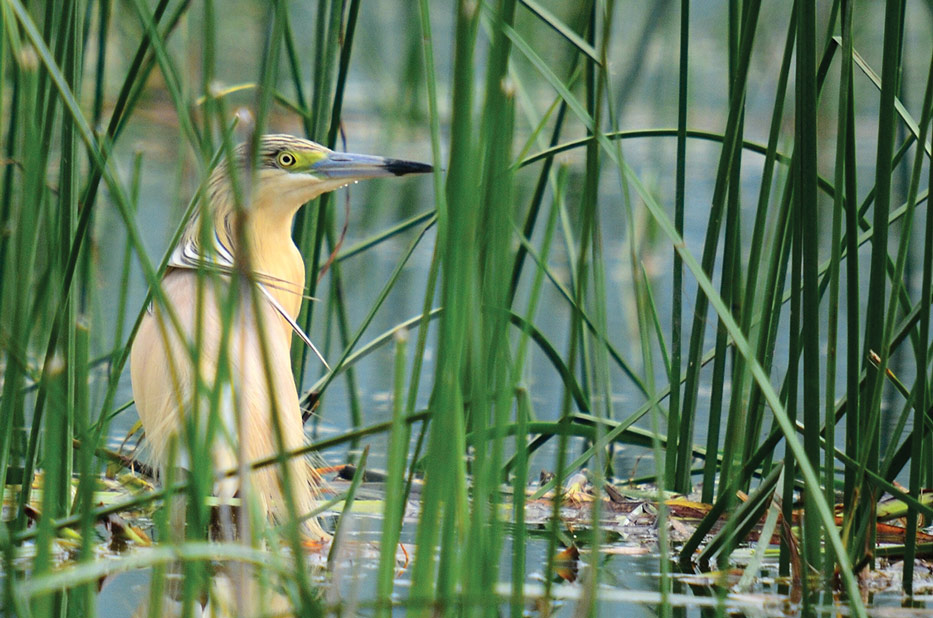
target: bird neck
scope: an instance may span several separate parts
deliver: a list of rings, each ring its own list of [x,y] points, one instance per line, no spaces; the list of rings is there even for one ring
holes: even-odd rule
[[[302,256],[292,239],[291,233],[294,217],[301,204],[288,208],[281,204],[268,204],[261,200],[255,200],[239,220],[231,201],[215,193],[214,200],[214,227],[223,243],[235,256],[240,257],[241,243],[236,231],[238,221],[243,227],[243,237],[248,245],[250,266],[268,290],[293,318],[297,318],[303,297],[305,271]]]
[[[267,289],[293,318],[297,318],[301,304],[305,282],[305,271],[302,257],[292,238],[291,233],[294,216],[269,216],[261,211],[251,213],[246,217],[245,236],[249,246],[252,270],[262,276]]]

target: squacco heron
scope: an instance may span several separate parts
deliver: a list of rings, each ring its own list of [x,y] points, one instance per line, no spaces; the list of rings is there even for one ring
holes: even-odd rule
[[[291,237],[293,219],[302,205],[320,195],[362,179],[431,172],[430,165],[372,156],[338,153],[313,142],[285,135],[262,136],[252,177],[246,170],[252,159],[245,144],[236,148],[234,159],[218,166],[209,179],[207,205],[189,220],[162,282],[162,292],[175,317],[155,302],[143,320],[131,351],[131,377],[136,406],[145,431],[150,464],[162,473],[169,464],[181,467],[212,465],[215,471],[235,469],[241,461],[253,461],[278,454],[280,446],[287,452],[305,444],[302,415],[289,357],[293,334],[312,345],[296,321],[304,295],[305,270],[302,256]],[[287,491],[299,516],[315,508],[319,480],[305,459],[291,458],[285,475],[278,464],[258,469],[249,475],[249,490],[271,520],[285,520]],[[191,426],[193,408],[200,410],[203,427],[212,426],[211,462],[190,461],[184,440],[186,423]],[[261,302],[251,302],[252,295],[241,292],[229,315],[231,273],[242,265],[245,256]],[[219,409],[209,416],[205,405],[197,406],[199,394],[215,386],[224,374]],[[234,476],[215,481],[214,494],[224,499],[239,495],[242,483]],[[230,165],[235,165],[240,187],[251,186],[242,209],[237,208]],[[315,539],[327,536],[316,518],[304,523],[305,535]],[[220,272],[219,282],[199,275],[198,270],[208,267]],[[177,461],[169,462],[172,439],[177,440]],[[190,350],[197,345],[197,371]],[[202,224],[201,213],[210,219]],[[202,246],[206,237],[212,246]]]

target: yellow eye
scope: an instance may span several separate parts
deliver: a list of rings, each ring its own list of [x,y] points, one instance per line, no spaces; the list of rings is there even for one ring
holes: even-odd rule
[[[293,166],[296,162],[295,156],[288,152],[280,152],[277,156],[277,162],[280,167],[287,168]]]

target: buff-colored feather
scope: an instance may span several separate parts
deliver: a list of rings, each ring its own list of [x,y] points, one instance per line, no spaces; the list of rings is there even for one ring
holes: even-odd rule
[[[237,149],[236,162],[241,182],[251,180],[252,192],[241,217],[237,212],[227,163],[219,166],[210,179],[206,212],[212,246],[204,247],[200,241],[205,235],[199,214],[189,221],[162,283],[163,296],[177,317],[181,335],[158,304],[144,318],[131,351],[131,373],[135,402],[146,433],[148,458],[155,468],[212,465],[217,472],[280,453],[275,424],[279,424],[283,450],[295,450],[305,444],[302,415],[292,374],[290,348],[293,332],[311,345],[296,323],[303,296],[305,272],[302,256],[290,237],[293,220],[302,203],[359,179],[430,171],[430,166],[374,157],[335,153],[315,143],[288,136],[275,135],[262,137],[254,175],[246,173],[247,150],[242,146]],[[320,493],[320,480],[305,459],[293,458],[288,461],[288,484],[279,466],[269,466],[253,471],[246,486],[236,476],[217,480],[213,491],[220,497],[253,497],[272,521],[286,519],[286,491],[300,516],[313,510]],[[192,462],[185,446],[185,426],[195,426],[202,441],[210,426],[216,427],[210,449],[211,462]],[[206,392],[219,387],[221,404],[214,423],[210,424]],[[223,317],[232,285],[238,285],[229,333],[224,334]],[[259,301],[241,283],[244,279],[230,274],[247,262]],[[318,520],[313,518],[304,522],[305,535],[316,540],[328,537]],[[217,385],[219,364],[227,358],[226,379]],[[172,439],[178,443],[178,461],[168,461]],[[189,349],[197,343],[199,364],[196,371]],[[239,248],[237,238],[244,238],[249,251]],[[217,271],[215,276],[203,277],[204,268]],[[188,423],[195,410],[200,416],[197,423]]]

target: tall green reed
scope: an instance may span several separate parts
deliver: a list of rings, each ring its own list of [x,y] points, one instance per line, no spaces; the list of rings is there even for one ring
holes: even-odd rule
[[[342,360],[312,387],[316,399],[345,375],[354,430],[317,445],[346,444],[388,431],[391,498],[387,500],[377,596],[386,609],[405,502],[416,475],[425,475],[413,570],[411,601],[492,613],[479,599],[504,576],[497,569],[507,536],[499,516],[509,486],[514,523],[510,611],[521,614],[526,555],[522,503],[531,460],[546,443],[555,443],[555,481],[536,490],[557,489],[576,467],[588,464],[597,488],[611,468],[610,445],[624,444],[653,449],[659,488],[693,491],[697,457],[704,457],[702,499],[716,504],[680,557],[686,568],[716,518],[735,509],[735,491],[751,489],[754,510],[766,508],[782,467],[785,518],[803,489],[805,561],[829,578],[836,564],[860,613],[851,567],[873,554],[874,501],[909,462],[908,528],[905,554],[912,565],[920,491],[932,478],[927,440],[930,256],[925,250],[920,294],[904,284],[911,225],[915,225],[930,103],[924,101],[918,125],[907,112],[898,77],[913,58],[902,42],[902,2],[887,3],[879,81],[852,41],[853,5],[771,7],[754,1],[728,8],[722,46],[728,50],[728,99],[716,110],[722,129],[697,131],[702,83],[686,83],[697,62],[687,60],[690,43],[704,36],[682,2],[677,70],[676,130],[626,130],[609,98],[613,64],[627,44],[618,30],[629,9],[599,0],[560,14],[537,2],[502,0],[485,7],[463,1],[456,6],[450,102],[435,54],[445,44],[432,33],[433,4],[404,14],[414,41],[421,37],[436,189],[428,212],[340,254],[330,267],[326,298],[305,308],[302,323],[323,331]],[[155,303],[160,303],[159,266],[147,257],[133,214],[137,190],[125,191],[112,159],[158,71],[184,143],[182,169],[193,159],[199,184],[230,145],[230,103],[213,88],[225,18],[217,3],[205,2],[189,44],[202,50],[200,63],[183,63],[167,43],[181,20],[192,17],[186,2],[133,3],[140,36],[103,132],[92,132],[107,116],[111,2],[48,3],[38,11],[12,0],[3,3],[1,104],[8,117],[3,174],[0,215],[9,235],[0,235],[0,297],[4,382],[0,400],[0,479],[23,478],[17,519],[0,526],[0,540],[8,561],[17,539],[37,538],[40,584],[61,523],[80,523],[84,559],[90,559],[89,533],[102,509],[92,509],[93,484],[131,334],[118,323],[102,403],[91,408],[87,366],[93,354],[94,224],[102,180],[121,216],[129,251],[140,260]],[[261,133],[273,102],[286,102],[308,135],[335,147],[340,130],[361,3],[321,0],[314,5],[311,35],[303,35],[287,2],[267,7],[252,107]],[[622,334],[612,331],[611,252],[605,229],[618,218],[635,235],[633,214],[642,207],[650,214],[674,260],[670,334],[653,302],[657,289],[633,249],[631,256],[641,371],[628,362]],[[417,225],[418,231],[360,324],[353,324],[341,262]],[[415,248],[429,236],[436,208],[436,239],[421,314],[368,341],[365,335]],[[394,368],[392,422],[370,421],[353,363],[417,324],[410,368],[400,344]],[[211,474],[204,470],[166,492],[185,491],[193,529],[175,548],[186,559],[184,597],[189,604],[205,589],[208,572],[197,540],[206,538]],[[314,295],[328,255],[340,247],[333,198],[323,198],[300,215],[294,236],[308,259],[307,292]],[[883,458],[880,446],[885,368],[909,339],[917,372],[901,405],[914,410],[911,431],[903,414]],[[683,238],[694,218],[688,185],[699,164],[689,148],[701,138],[720,144],[699,260]],[[622,149],[623,140],[641,138],[658,145],[676,136],[673,197],[653,195]],[[881,94],[872,190],[858,202],[856,141],[866,104],[855,96],[863,73]],[[759,87],[770,25],[758,15],[788,18],[768,127],[755,127],[747,95]],[[541,404],[527,375],[532,355],[544,359],[562,380],[562,399]],[[302,566],[256,566],[259,575],[285,572],[303,609],[320,609]],[[37,531],[25,530],[29,482],[35,469],[44,471],[43,522]],[[566,331],[548,332],[541,317],[543,292],[554,289],[568,317]],[[893,208],[893,176],[911,147],[915,155],[906,205]],[[744,176],[754,173],[758,182],[751,241],[744,239]],[[746,527],[735,520],[714,547],[724,566]],[[50,586],[37,584],[35,613],[50,613],[66,603]],[[644,399],[619,420],[613,394],[630,387]],[[829,175],[817,127],[839,127]],[[222,381],[201,388],[206,417],[216,413]],[[89,582],[66,607],[75,616],[95,603]],[[558,498],[553,503],[549,560],[563,535]],[[683,301],[695,303],[687,351],[681,349]],[[845,507],[841,540],[831,512],[840,479]],[[895,219],[906,227],[894,259],[886,247]],[[293,349],[298,385],[308,376],[306,350]],[[192,431],[186,447],[206,457],[210,442]],[[155,553],[159,570],[151,598],[157,602],[169,570]],[[863,282],[859,246],[871,242],[870,276]],[[622,212],[604,187],[610,175],[627,202]],[[839,70],[837,100],[822,93],[827,76]],[[428,411],[417,411],[423,380],[432,380]],[[542,161],[534,183],[524,184],[521,167]],[[657,372],[654,348],[672,351],[669,366]],[[404,448],[414,422],[422,433],[414,454]],[[144,311],[121,294],[117,315]],[[769,136],[765,145],[751,144],[743,136],[753,130]],[[878,369],[864,362],[869,349],[882,355]],[[75,471],[80,481],[77,500],[67,497]],[[838,422],[845,422],[844,446],[835,449]],[[284,534],[296,554],[300,543],[293,529]],[[594,574],[585,603],[599,599]],[[834,352],[844,329],[846,360]],[[716,321],[714,345],[707,350],[708,325]],[[845,396],[836,400],[836,377],[846,383]],[[818,20],[826,18],[826,40],[818,39]],[[426,362],[428,347],[436,345],[433,369]],[[566,277],[554,265],[568,254]],[[831,221],[828,247],[819,227]],[[171,536],[162,513],[159,536]],[[441,137],[449,109],[449,142]],[[785,108],[795,99],[792,126]]]

